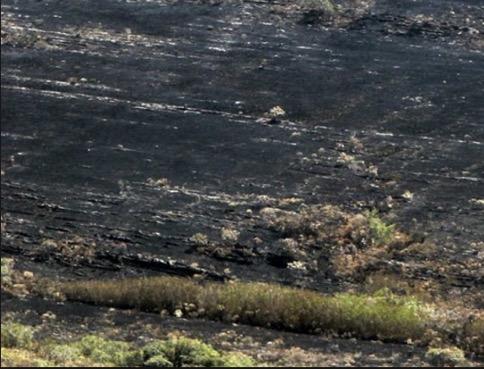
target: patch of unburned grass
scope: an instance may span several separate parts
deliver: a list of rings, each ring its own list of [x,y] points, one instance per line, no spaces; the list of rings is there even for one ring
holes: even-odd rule
[[[154,277],[116,281],[94,281],[67,283],[60,287],[68,299],[104,305],[137,309],[153,312],[167,310],[173,314],[177,309],[187,313],[197,312],[198,316],[212,319],[300,332],[316,333],[325,331],[371,339],[376,338],[383,340],[404,342],[408,339],[416,339],[422,335],[430,318],[428,308],[412,297],[399,297],[386,290],[371,295],[343,293],[332,296],[325,296],[315,292],[265,283],[244,283],[240,282],[223,284],[211,283],[199,284],[189,279],[173,277]]]
[[[2,324],[2,366],[34,366],[91,367],[110,366],[145,366],[180,367],[184,366],[211,367],[248,367],[255,366],[256,362],[244,354],[218,351],[208,344],[196,339],[173,335],[163,340],[155,340],[142,347],[137,347],[127,342],[109,339],[95,335],[86,335],[75,341],[66,343],[46,340],[34,341],[31,333],[35,328],[12,322]],[[29,332],[28,339],[24,339],[25,332]],[[16,338],[12,339],[12,330]]]

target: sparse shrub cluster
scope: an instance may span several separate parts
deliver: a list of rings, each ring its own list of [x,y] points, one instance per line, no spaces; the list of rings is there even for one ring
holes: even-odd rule
[[[82,237],[76,236],[71,239],[61,240],[46,239],[41,242],[41,250],[50,254],[58,254],[60,255],[71,263],[78,263],[82,261],[91,262],[95,257],[95,252],[96,246],[94,243],[84,239]]]
[[[241,323],[287,330],[312,333],[325,331],[365,338],[378,338],[383,340],[404,342],[409,338],[415,339],[421,336],[430,317],[427,307],[410,297],[398,297],[388,292],[370,295],[358,294],[339,294],[332,296],[325,296],[315,292],[263,283],[244,283],[240,282],[223,284],[213,283],[199,284],[189,279],[170,277],[154,277],[152,278],[128,279],[117,281],[95,281],[68,283],[60,287],[67,298],[96,304],[138,309],[151,312],[167,310],[172,313],[180,309],[185,313],[216,320]]]
[[[288,262],[301,261],[312,263],[322,255],[330,260],[334,275],[357,276],[359,271],[363,269],[368,262],[395,248],[403,243],[405,248],[411,240],[408,236],[396,230],[395,225],[387,224],[376,211],[367,211],[360,213],[352,213],[343,211],[339,207],[330,205],[301,205],[297,211],[288,211],[275,208],[264,208],[260,212],[264,226],[276,232],[280,238],[279,242],[275,242],[272,252],[276,254],[277,266],[284,267]]]
[[[358,214],[346,213],[336,206],[326,205],[316,205],[310,206],[304,205],[296,212],[270,208],[261,209],[261,216],[268,227],[280,233],[283,238],[291,237],[300,240],[304,240],[305,244],[318,245],[345,245],[350,243],[359,248],[384,245],[391,243],[397,234],[395,226],[386,224],[380,217],[376,211],[368,211]]]
[[[148,366],[175,367],[189,366],[206,367],[243,367],[254,366],[255,362],[249,357],[242,354],[221,352],[198,340],[179,336],[172,336],[165,340],[155,340],[138,349],[126,342],[107,339],[96,335],[87,335],[76,341],[70,343],[34,342],[33,337],[33,327],[10,322],[2,325],[2,365],[15,366],[22,364],[26,366]]]

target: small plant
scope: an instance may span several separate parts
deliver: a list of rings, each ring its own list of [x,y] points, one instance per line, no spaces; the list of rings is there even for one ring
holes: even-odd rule
[[[267,114],[268,117],[276,119],[280,118],[286,115],[286,113],[284,109],[282,107],[278,106],[274,106],[274,107],[270,109],[270,110]]]
[[[447,347],[445,348],[429,348],[425,356],[430,363],[435,366],[466,366],[467,361],[462,350],[456,347]]]
[[[46,239],[42,241],[41,248],[47,253],[54,253],[62,255],[62,257],[71,262],[77,263],[83,261],[92,261],[95,257],[96,244],[77,236],[70,239],[60,240]]]
[[[368,223],[373,244],[378,245],[384,245],[389,243],[393,240],[395,233],[395,224],[387,225],[379,216],[377,210],[372,210],[374,211],[366,212],[365,214],[368,220]]]
[[[332,0],[300,0],[300,2],[301,6],[305,9],[312,10],[317,10],[331,13],[332,14],[336,12],[336,8],[335,5]]]
[[[198,246],[206,246],[210,243],[209,242],[208,236],[202,233],[196,233],[190,237],[190,240]]]
[[[150,366],[165,366],[174,367],[193,366],[214,367],[237,366],[250,366],[254,365],[253,360],[246,356],[241,354],[224,354],[220,353],[211,346],[198,340],[184,337],[172,337],[167,340],[158,340],[150,343],[143,347],[142,352],[145,365]]]
[[[256,366],[256,362],[250,357],[241,353],[227,353],[229,354],[224,354],[222,357],[223,361],[223,365],[221,366],[228,367],[252,367]]]
[[[236,230],[231,228],[227,228],[223,227],[221,230],[221,236],[222,240],[227,241],[234,242],[238,240],[240,233],[240,232]]]
[[[14,262],[12,258],[6,258],[2,257],[1,260],[1,284],[3,285],[7,285],[11,283],[11,279],[13,271],[13,268]]]
[[[32,327],[17,323],[11,322],[1,323],[1,346],[8,348],[22,348],[29,349],[33,344],[33,340],[34,330]]]
[[[465,324],[463,331],[463,336],[464,346],[468,351],[475,352],[477,355],[484,356],[484,315],[480,315],[482,316],[474,317]]]
[[[169,184],[169,182],[167,178],[162,178],[158,179],[148,178],[147,182],[146,182],[148,186],[163,188],[163,187],[167,187]]]
[[[150,358],[144,362],[144,366],[155,367],[173,367],[174,365],[163,355],[157,355]]]

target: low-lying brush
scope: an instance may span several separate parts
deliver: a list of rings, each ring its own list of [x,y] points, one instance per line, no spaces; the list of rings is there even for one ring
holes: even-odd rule
[[[88,367],[97,366],[143,366],[180,367],[184,366],[211,367],[249,367],[257,364],[250,357],[237,353],[227,353],[218,351],[211,346],[198,340],[179,336],[172,336],[165,340],[155,340],[140,348],[136,347],[126,342],[107,339],[96,335],[87,335],[76,341],[68,343],[63,343],[43,341],[34,341],[30,333],[27,340],[23,339],[25,332],[34,332],[32,327],[10,322],[2,325],[2,366],[84,366]],[[13,334],[17,339],[10,339]],[[23,332],[20,336],[17,332]]]
[[[255,362],[247,356],[240,354],[222,354],[209,345],[194,339],[183,337],[173,337],[164,341],[160,340],[154,341],[146,345],[142,350],[142,359],[144,364],[148,366],[157,366],[180,367],[186,366],[197,367],[245,367],[254,366]]]
[[[476,353],[477,354],[484,358],[484,315],[475,318],[468,322],[464,327],[462,335],[463,346],[467,351]]]
[[[12,322],[1,323],[1,346],[8,348],[18,348],[27,349],[32,347],[33,343],[34,331],[31,327],[16,323]]]
[[[399,297],[386,290],[372,295],[343,293],[332,296],[325,296],[315,292],[263,283],[244,283],[240,282],[223,284],[211,283],[199,284],[191,280],[174,277],[154,277],[116,281],[93,281],[66,283],[60,287],[68,299],[123,308],[136,308],[144,311],[159,312],[166,310],[172,313],[180,309],[184,314],[212,319],[307,333],[330,332],[364,338],[403,342],[409,339],[417,339],[422,335],[431,317],[429,308],[410,297]]]
[[[283,239],[289,237],[304,241],[305,245],[325,245],[325,248],[333,248],[348,244],[354,244],[358,249],[362,249],[373,246],[382,246],[391,244],[400,235],[396,230],[394,225],[388,224],[383,220],[375,210],[355,214],[342,211],[339,207],[328,205],[314,205],[310,206],[304,205],[297,211],[289,211],[273,208],[265,208],[261,210],[261,216],[266,226],[280,234]]]
[[[429,348],[426,354],[426,357],[432,365],[441,367],[446,366],[466,366],[467,362],[463,351],[456,347],[447,347],[445,348]]]
[[[54,366],[54,363],[48,361],[39,356],[37,353],[27,350],[23,349],[9,348],[1,347],[1,366],[4,367],[50,367]]]
[[[0,267],[1,273],[1,285],[7,285],[12,282],[11,281],[11,277],[13,272],[12,268],[14,263],[13,259],[9,258],[1,257],[1,263]]]

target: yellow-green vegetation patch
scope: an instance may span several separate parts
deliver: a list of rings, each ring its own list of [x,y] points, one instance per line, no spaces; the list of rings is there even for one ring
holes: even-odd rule
[[[1,347],[1,366],[4,367],[50,367],[54,366],[54,364],[40,357],[37,353],[27,350],[23,349],[13,348]]]
[[[8,348],[19,348],[28,349],[32,347],[33,343],[34,330],[32,327],[23,325],[18,323],[11,322],[1,323],[1,346]]]
[[[92,361],[105,364],[109,364],[117,366],[125,365],[130,359],[132,354],[130,345],[126,342],[110,340],[94,335],[89,335],[84,337],[73,346],[78,349],[83,356],[90,358]]]
[[[198,340],[179,336],[172,336],[165,340],[155,340],[140,348],[127,342],[109,339],[94,335],[87,335],[73,342],[65,343],[42,341],[34,341],[32,335],[33,327],[11,322],[2,324],[2,366],[142,366],[151,366],[174,367],[189,366],[212,367],[240,367],[255,366],[256,362],[246,355],[238,353],[227,353],[218,351],[211,346]]]
[[[68,283],[61,286],[62,291],[68,299],[110,306],[135,308],[146,311],[155,312],[166,310],[172,313],[194,315],[206,318],[300,332],[316,333],[324,331],[364,338],[403,342],[421,337],[431,319],[431,311],[428,306],[411,297],[403,297],[397,296],[386,290],[373,294],[353,294],[347,293],[327,296],[311,291],[264,283],[245,283],[239,282],[223,284],[215,283],[199,284],[192,280],[174,277],[154,277],[109,281],[92,281]]]
[[[462,337],[463,343],[463,347],[468,351],[473,352],[480,356],[484,357],[484,313],[482,315],[474,318],[467,322],[464,327]]]
[[[190,366],[195,367],[199,366],[206,367],[241,367],[254,366],[255,362],[250,358],[242,354],[223,354],[213,348],[213,347],[198,340],[182,337],[173,337],[167,340],[158,340],[150,343],[143,347],[142,354],[144,365],[151,366],[158,366],[177,367]]]
[[[369,230],[370,230],[370,236],[373,244],[380,245],[384,245],[389,243],[393,241],[395,234],[395,225],[386,223],[381,219],[376,210],[365,212],[365,217],[367,218]]]
[[[10,258],[1,257],[0,274],[1,272],[1,286],[10,284],[13,271],[14,259]]]
[[[446,347],[444,348],[430,348],[427,350],[426,357],[432,365],[437,366],[464,366],[469,365],[462,350],[456,347]]]

